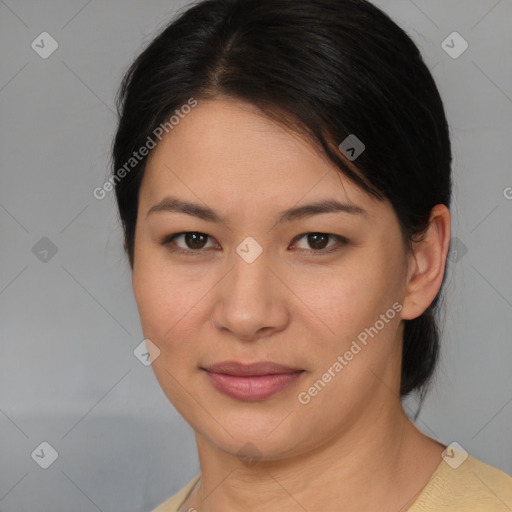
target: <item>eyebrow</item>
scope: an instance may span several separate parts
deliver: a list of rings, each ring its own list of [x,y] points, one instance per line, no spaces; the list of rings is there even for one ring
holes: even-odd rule
[[[315,215],[329,213],[345,213],[359,215],[367,215],[367,212],[362,208],[354,204],[344,203],[334,199],[326,199],[301,206],[288,209],[280,213],[277,217],[276,224],[298,220]],[[151,214],[157,212],[167,212],[182,213],[196,217],[206,221],[217,223],[225,223],[225,218],[220,215],[209,207],[198,204],[180,200],[174,197],[166,197],[161,201],[150,208],[146,216],[146,218]]]

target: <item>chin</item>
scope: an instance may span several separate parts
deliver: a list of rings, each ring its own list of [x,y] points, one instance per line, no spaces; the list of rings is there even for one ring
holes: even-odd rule
[[[238,457],[246,456],[259,457],[263,460],[278,460],[298,452],[298,446],[303,450],[309,436],[302,439],[297,435],[297,426],[291,420],[294,415],[293,412],[286,420],[287,414],[281,409],[279,414],[240,414],[230,420],[230,415],[224,415],[221,425],[210,418],[206,422],[191,423],[192,428],[220,450]],[[213,417],[217,417],[216,413],[212,413]]]

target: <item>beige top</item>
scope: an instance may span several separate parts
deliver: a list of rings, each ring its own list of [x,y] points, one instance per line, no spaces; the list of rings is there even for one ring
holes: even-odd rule
[[[413,504],[407,512],[512,512],[512,477],[499,469],[486,464],[468,455],[462,463],[460,458],[452,460],[448,458],[443,459],[421,493]],[[152,512],[177,512],[200,477],[199,473],[177,493],[156,508]]]

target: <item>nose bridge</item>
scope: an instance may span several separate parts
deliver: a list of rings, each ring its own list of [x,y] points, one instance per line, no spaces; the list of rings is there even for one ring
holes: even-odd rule
[[[230,291],[236,294],[238,300],[245,299],[250,302],[251,296],[263,294],[261,293],[269,290],[269,276],[270,272],[268,267],[269,263],[267,255],[261,255],[253,260],[245,260],[243,256],[236,254],[233,259],[233,268],[230,285],[232,290]]]
[[[219,329],[229,329],[236,337],[249,339],[259,331],[267,331],[271,328],[281,328],[286,320],[284,305],[275,286],[273,274],[269,267],[271,263],[269,257],[250,240],[246,240],[238,246],[232,260],[232,269],[225,278],[218,291],[213,312],[213,323]]]

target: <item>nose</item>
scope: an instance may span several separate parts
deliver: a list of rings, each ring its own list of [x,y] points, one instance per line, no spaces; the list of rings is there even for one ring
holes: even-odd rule
[[[269,336],[285,329],[289,321],[289,292],[276,275],[276,271],[269,266],[269,262],[264,253],[251,263],[246,262],[235,253],[233,268],[215,288],[214,304],[211,318],[213,326],[224,333],[228,333],[234,338],[244,341],[252,341]]]

